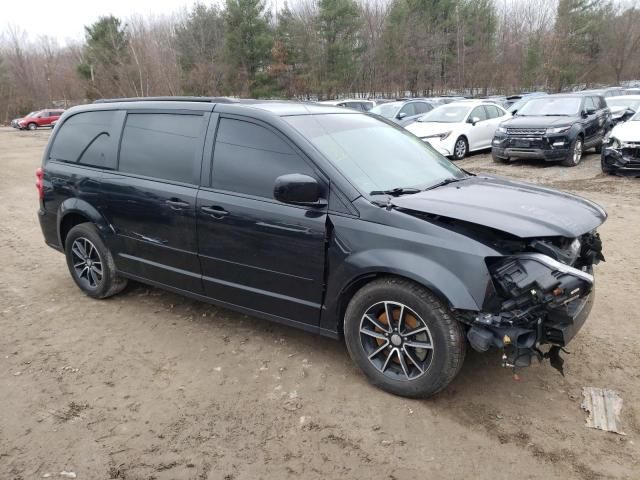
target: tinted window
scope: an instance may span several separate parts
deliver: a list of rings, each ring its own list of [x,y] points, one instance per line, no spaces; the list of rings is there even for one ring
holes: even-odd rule
[[[223,118],[220,122],[214,152],[212,179],[212,187],[219,189],[268,198],[273,198],[273,191],[276,178],[282,175],[294,173],[313,175],[311,168],[289,145],[271,130],[253,123],[237,120]]]
[[[121,144],[119,166],[119,171],[186,183],[194,183],[194,179],[197,173],[195,168],[199,166],[197,159],[199,148],[203,117],[198,115],[158,114],[147,114],[129,113],[127,117]]]
[[[118,111],[97,111],[76,114],[66,120],[55,137],[50,153],[50,158],[58,160],[92,166],[114,169],[116,164],[117,137],[119,133]]]
[[[474,117],[478,117],[480,122],[487,119],[487,115],[483,106],[479,106],[475,108],[474,108],[469,116],[469,121]]]

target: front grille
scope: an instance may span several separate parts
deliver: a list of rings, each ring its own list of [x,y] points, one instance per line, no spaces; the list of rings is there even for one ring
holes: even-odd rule
[[[507,133],[511,135],[543,135],[546,133],[546,129],[542,128],[507,128]]]

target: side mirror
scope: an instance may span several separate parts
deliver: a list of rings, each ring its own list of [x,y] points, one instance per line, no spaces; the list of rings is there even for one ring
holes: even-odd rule
[[[277,177],[275,181],[274,192],[274,198],[279,201],[285,203],[301,205],[320,205],[320,186],[317,180],[307,175],[299,174],[288,174]]]
[[[469,123],[471,123],[474,127],[480,120],[480,118],[476,116],[469,118]]]
[[[407,117],[407,114],[408,113],[402,112],[398,114],[396,118],[400,120],[405,119],[403,118]]]

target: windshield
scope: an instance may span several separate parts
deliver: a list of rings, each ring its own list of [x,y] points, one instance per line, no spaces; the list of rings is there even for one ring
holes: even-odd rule
[[[632,109],[637,111],[640,104],[640,100],[622,99],[606,99],[606,102],[609,107],[623,107]]]
[[[560,97],[556,98],[548,97],[530,100],[524,105],[523,105],[517,113],[520,116],[573,116],[579,114],[582,99],[579,97]]]
[[[457,123],[464,121],[471,107],[463,105],[450,105],[439,106],[416,121],[423,122]]]
[[[466,176],[461,170],[416,137],[399,127],[395,127],[368,115],[360,114],[325,114],[284,117],[284,119],[304,136],[355,186],[364,193],[402,188],[418,188],[423,189],[450,178],[462,178]]]
[[[396,113],[402,104],[398,102],[391,102],[393,103],[388,103],[376,106],[369,111],[372,113],[383,116],[383,117],[391,119],[395,117]]]

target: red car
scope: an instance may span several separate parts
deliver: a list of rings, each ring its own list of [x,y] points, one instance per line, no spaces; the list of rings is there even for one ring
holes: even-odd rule
[[[23,118],[18,121],[18,127],[21,129],[35,130],[40,127],[51,127],[53,122],[58,120],[64,111],[60,109],[46,109],[44,110],[36,111]]]

